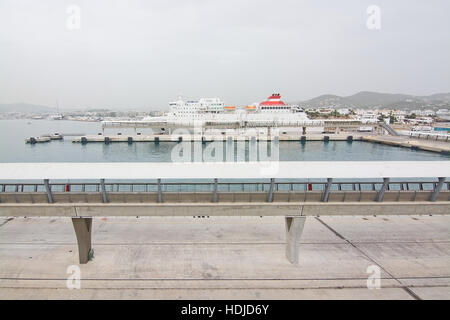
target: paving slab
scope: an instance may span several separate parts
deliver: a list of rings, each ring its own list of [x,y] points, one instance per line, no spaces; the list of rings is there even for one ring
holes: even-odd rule
[[[107,218],[93,218],[93,244],[114,244],[118,242],[131,244],[160,243],[265,243],[285,243],[285,223],[283,217],[212,217],[208,218],[178,217],[146,217],[132,218],[109,217]],[[67,218],[58,218],[46,217],[44,218],[14,218],[0,229],[0,243],[10,243],[12,238],[14,243],[61,243],[74,244],[76,239],[71,220]],[[332,233],[314,218],[308,218],[302,237],[301,243],[346,243],[344,241]]]
[[[366,220],[359,217],[308,217],[300,246],[300,265],[292,265],[285,258],[284,234],[285,230],[283,218],[258,217],[240,218],[122,218],[94,219],[94,242],[95,259],[85,265],[80,265],[82,290],[70,290],[66,288],[69,265],[78,265],[78,256],[74,233],[70,219],[60,218],[16,218],[0,226],[0,299],[230,299],[450,299],[450,246],[447,217],[388,217],[370,217]],[[381,268],[381,289],[367,289],[367,267],[377,263]]]
[[[447,285],[442,287],[428,287],[412,288],[411,290],[422,299],[425,300],[449,300],[450,290],[450,289]]]
[[[117,289],[103,290],[88,289],[84,290],[52,289],[14,289],[8,289],[8,296],[4,299],[86,299],[90,300],[99,299],[175,299],[193,300],[191,299],[204,300],[218,299],[225,300],[255,300],[259,299],[268,300],[289,300],[312,299],[339,299],[384,300],[388,299],[399,300],[412,300],[411,296],[401,289],[394,288],[375,290],[346,288],[342,289],[305,289],[291,290],[281,289],[277,290],[269,289],[246,289],[242,290],[228,289],[188,290],[184,289],[154,290]]]
[[[301,256],[299,265],[290,264],[285,257],[285,246],[281,244],[187,244],[111,245],[94,245],[95,260],[81,267],[82,276],[88,279],[130,279],[134,278],[155,279],[284,279],[359,278],[365,283],[367,267],[374,264],[348,244],[300,244]],[[0,278],[66,278],[66,271],[69,266],[79,262],[75,245],[25,244],[0,244]]]
[[[320,219],[330,226],[344,238],[353,242],[446,242],[450,242],[450,216],[430,216],[425,215],[421,216],[385,216],[352,217],[348,216],[334,217],[320,217]]]
[[[395,278],[422,277],[432,278],[437,277],[450,277],[450,243],[374,243],[370,244],[357,244],[357,247],[379,264]]]

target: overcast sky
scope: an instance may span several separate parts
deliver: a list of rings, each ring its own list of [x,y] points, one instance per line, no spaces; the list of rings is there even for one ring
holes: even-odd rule
[[[176,99],[177,95],[193,98],[219,96],[228,104],[245,104],[261,101],[273,92],[280,92],[286,101],[306,100],[322,94],[350,95],[362,90],[421,95],[450,91],[450,0],[417,1],[405,0],[304,1],[228,0],[157,0],[126,0],[121,1],[105,0],[0,0],[0,103],[24,102],[54,106],[58,100],[61,108],[84,107],[96,107],[154,109],[167,108],[168,101]],[[374,4],[381,8],[381,30],[370,30],[367,26],[367,8]],[[66,12],[71,4],[81,8],[79,29],[72,11]]]

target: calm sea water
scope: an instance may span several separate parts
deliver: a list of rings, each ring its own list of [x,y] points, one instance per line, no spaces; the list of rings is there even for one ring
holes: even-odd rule
[[[70,121],[26,120],[0,120],[0,162],[146,162],[171,161],[171,153],[176,143],[161,142],[158,146],[153,142],[129,144],[125,143],[112,143],[108,145],[101,143],[89,143],[85,145],[71,142],[72,137],[66,137],[64,141],[52,141],[48,143],[31,145],[24,142],[25,138],[31,136],[39,136],[43,134],[56,132],[61,133],[97,134],[101,129],[101,123]],[[449,156],[425,151],[421,151],[356,141],[352,143],[342,142],[307,142],[303,145],[299,142],[279,142],[279,158],[283,161],[381,161],[387,161],[450,160]],[[133,132],[119,129],[124,134]],[[108,130],[107,133],[114,133],[119,131]],[[146,130],[139,130],[145,134]],[[238,160],[243,160],[241,155]],[[246,148],[248,153],[248,142]]]

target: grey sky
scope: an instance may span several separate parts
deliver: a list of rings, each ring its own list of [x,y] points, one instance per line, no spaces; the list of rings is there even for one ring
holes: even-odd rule
[[[187,97],[219,96],[228,104],[243,104],[261,101],[273,92],[280,92],[287,101],[304,100],[326,93],[349,95],[362,90],[423,95],[450,91],[450,18],[450,0],[417,1],[385,0],[324,1],[208,0],[153,1],[69,0],[0,0],[0,103],[25,102],[54,106],[57,99],[62,108],[83,107],[99,107],[153,109],[166,108],[168,101],[181,94]],[[73,4],[81,7],[81,29],[69,31],[66,27],[67,7]],[[367,7],[374,4],[381,8],[381,30],[370,30],[366,27]]]

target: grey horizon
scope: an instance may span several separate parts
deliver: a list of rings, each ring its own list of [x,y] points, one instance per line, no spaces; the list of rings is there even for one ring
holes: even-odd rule
[[[261,101],[274,92],[281,92],[285,101],[293,102],[304,101],[328,92],[345,98],[362,90],[391,93],[402,92],[419,96],[450,92],[450,43],[448,39],[450,2],[443,0],[423,2],[377,0],[373,1],[348,0],[344,2],[328,1],[216,1],[159,1],[51,0],[1,0],[0,6],[0,103],[6,104],[22,102],[55,108],[58,102],[61,111],[78,107],[123,110],[152,110],[167,109],[167,103],[180,95],[191,98],[219,96],[228,104],[243,105]],[[374,3],[381,8],[381,30],[369,30],[366,26],[368,15],[365,10]],[[81,29],[69,31],[65,26],[69,15],[66,11],[69,5],[78,5],[81,10]]]

